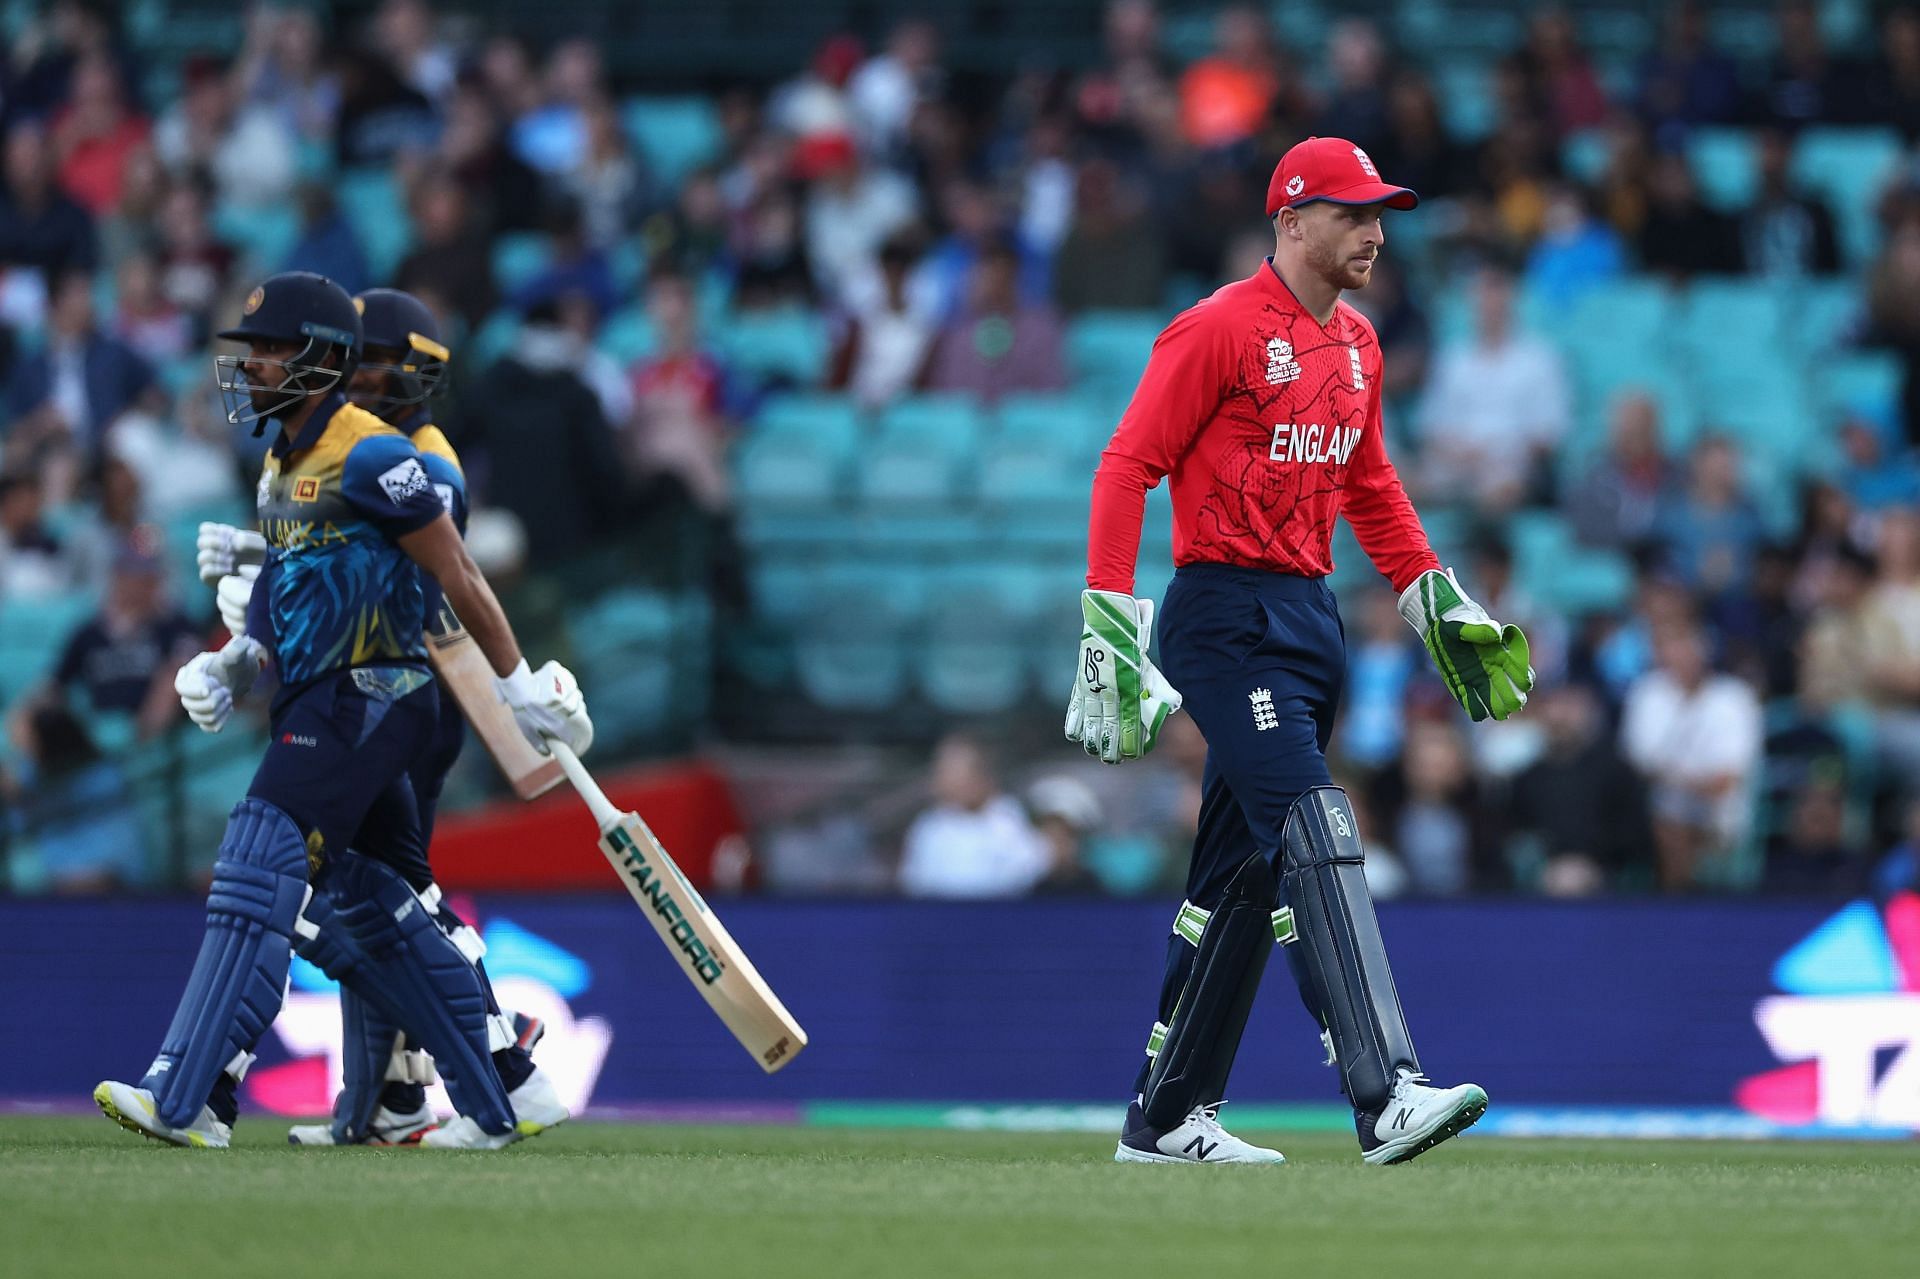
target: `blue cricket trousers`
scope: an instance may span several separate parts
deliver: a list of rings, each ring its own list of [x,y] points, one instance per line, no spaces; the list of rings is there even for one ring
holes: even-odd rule
[[[1344,632],[1333,593],[1324,581],[1221,564],[1196,564],[1179,567],[1158,611],[1158,663],[1208,744],[1202,803],[1187,879],[1187,900],[1210,911],[1239,867],[1257,851],[1278,867],[1282,832],[1291,805],[1307,789],[1331,783],[1325,755],[1346,675]],[[1170,1021],[1193,964],[1195,948],[1177,934],[1169,937],[1158,1018]],[[1309,1012],[1324,1026],[1294,952],[1285,948]],[[1134,1091],[1144,1088],[1151,1060],[1140,1068]]]

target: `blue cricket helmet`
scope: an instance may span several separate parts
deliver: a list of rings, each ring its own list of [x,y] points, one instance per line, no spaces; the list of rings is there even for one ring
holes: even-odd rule
[[[358,361],[362,344],[362,323],[353,299],[342,286],[316,273],[295,271],[273,275],[252,290],[245,302],[240,323],[218,332],[217,337],[231,341],[300,344],[300,349],[286,359],[263,359],[243,354],[216,357],[216,377],[227,407],[227,420],[233,423],[258,422],[289,410],[308,397],[326,394],[347,381]],[[248,382],[244,365],[276,365],[286,372],[276,388],[256,387]],[[325,363],[333,355],[338,357],[333,365]]]
[[[440,326],[430,310],[416,297],[398,289],[376,288],[364,291],[353,299],[362,321],[363,340],[361,368],[386,374],[390,380],[385,391],[369,397],[363,406],[383,417],[393,410],[423,403],[436,392],[444,378],[451,353],[442,340]]]

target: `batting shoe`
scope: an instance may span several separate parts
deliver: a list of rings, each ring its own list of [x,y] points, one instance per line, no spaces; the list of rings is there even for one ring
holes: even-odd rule
[[[1114,1156],[1116,1162],[1211,1164],[1285,1164],[1285,1157],[1277,1150],[1253,1145],[1224,1130],[1216,1118],[1222,1102],[1196,1106],[1179,1126],[1167,1131],[1155,1130],[1147,1121],[1139,1101],[1129,1105],[1125,1126]]]
[[[104,1115],[129,1131],[179,1147],[225,1149],[230,1145],[231,1127],[216,1119],[209,1107],[203,1106],[193,1123],[185,1128],[169,1128],[157,1115],[151,1091],[115,1081],[102,1081],[93,1092],[93,1099]]]
[[[524,1138],[534,1136],[566,1121],[570,1116],[545,1072],[536,1065],[525,1081],[507,1095],[515,1116],[514,1128],[505,1133],[489,1134],[468,1116],[459,1116],[423,1135],[418,1143],[424,1148],[487,1150],[500,1149]]]
[[[1386,1105],[1379,1114],[1356,1114],[1356,1124],[1364,1161],[1375,1165],[1398,1164],[1412,1159],[1465,1130],[1483,1116],[1489,1103],[1486,1092],[1476,1084],[1465,1084],[1443,1089],[1430,1086],[1423,1075],[1404,1069],[1399,1073]]]
[[[383,1147],[417,1145],[426,1133],[436,1126],[437,1120],[430,1108],[423,1104],[418,1109],[404,1113],[397,1113],[383,1105],[376,1108],[368,1123],[367,1133],[358,1143],[343,1143],[338,1140],[330,1123],[302,1125],[295,1125],[289,1129],[288,1138],[290,1144],[301,1146],[331,1146],[345,1144],[358,1144]]]

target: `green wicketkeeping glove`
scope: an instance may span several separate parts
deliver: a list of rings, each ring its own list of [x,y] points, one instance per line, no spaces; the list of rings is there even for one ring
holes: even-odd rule
[[[1082,595],[1083,629],[1079,652],[1079,666],[1065,722],[1065,736],[1109,764],[1140,757],[1150,752],[1167,717],[1180,708],[1181,698],[1145,655],[1152,634],[1153,602],[1114,592],[1087,590]]]
[[[1422,574],[1399,598],[1399,611],[1421,637],[1450,693],[1466,709],[1473,721],[1506,719],[1526,705],[1535,678],[1526,637],[1518,625],[1499,625],[1460,588],[1451,571],[1429,571]]]

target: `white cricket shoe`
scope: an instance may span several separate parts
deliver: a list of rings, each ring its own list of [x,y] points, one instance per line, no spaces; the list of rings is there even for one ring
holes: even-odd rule
[[[423,1135],[418,1143],[425,1148],[495,1150],[559,1125],[569,1119],[569,1112],[560,1100],[549,1076],[536,1065],[528,1078],[507,1096],[515,1115],[515,1127],[504,1134],[488,1134],[471,1118],[459,1116]]]
[[[384,1106],[377,1106],[369,1121],[367,1137],[359,1144],[382,1147],[418,1144],[426,1132],[434,1128],[438,1120],[426,1105],[407,1113],[397,1113]],[[290,1144],[304,1146],[331,1146],[342,1144],[336,1140],[331,1123],[292,1126],[287,1136]]]
[[[1365,1162],[1380,1165],[1406,1162],[1465,1130],[1483,1116],[1489,1103],[1486,1092],[1476,1084],[1463,1084],[1444,1089],[1431,1086],[1423,1076],[1410,1070],[1401,1070],[1385,1107],[1378,1115],[1361,1114],[1355,1119]]]
[[[1116,1162],[1214,1164],[1285,1164],[1285,1157],[1277,1150],[1256,1146],[1229,1133],[1218,1123],[1217,1114],[1222,1102],[1195,1107],[1180,1125],[1162,1133],[1148,1125],[1139,1101],[1129,1106],[1126,1123],[1114,1157]]]
[[[230,1145],[231,1127],[215,1118],[210,1107],[203,1106],[193,1123],[186,1128],[169,1128],[157,1115],[153,1095],[149,1090],[110,1080],[99,1083],[93,1092],[93,1099],[103,1114],[127,1130],[180,1147],[225,1149]]]

